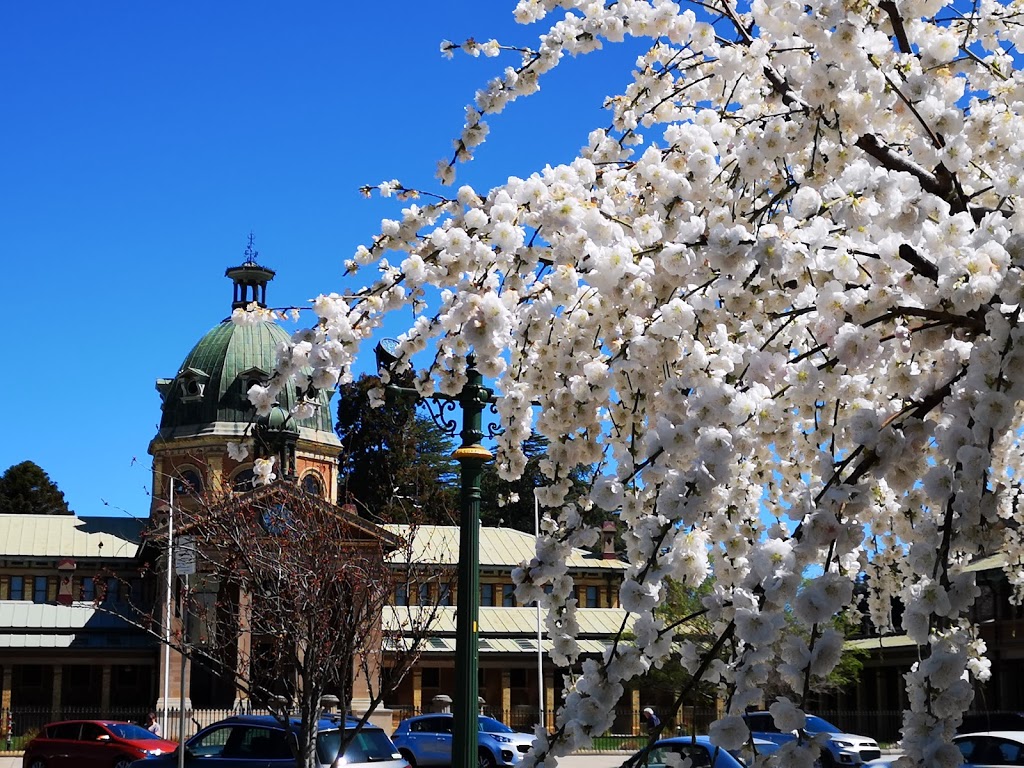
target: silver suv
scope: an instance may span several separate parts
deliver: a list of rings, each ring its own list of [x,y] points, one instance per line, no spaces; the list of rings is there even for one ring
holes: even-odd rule
[[[876,740],[867,737],[846,733],[842,729],[819,717],[808,714],[804,731],[807,736],[827,735],[821,757],[822,768],[836,768],[848,766],[859,766],[882,756]],[[794,732],[783,732],[779,730],[770,712],[748,712],[743,717],[753,737],[770,741],[780,745],[795,740],[798,735]]]

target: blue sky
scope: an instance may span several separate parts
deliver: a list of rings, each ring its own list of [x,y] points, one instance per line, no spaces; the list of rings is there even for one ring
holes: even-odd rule
[[[231,289],[223,270],[240,262],[251,229],[262,263],[278,271],[267,297],[272,305],[300,304],[320,293],[344,290],[342,261],[376,232],[380,218],[398,213],[395,201],[366,201],[356,190],[395,177],[408,185],[435,190],[435,161],[448,156],[474,91],[518,57],[443,59],[438,50],[442,39],[532,44],[542,29],[513,24],[509,0],[295,4],[235,1],[162,3],[41,1],[0,4],[0,143],[4,148],[0,176],[0,299],[6,312],[2,329],[5,358],[0,389],[6,412],[0,427],[0,469],[30,458],[51,474],[77,514],[148,514],[150,475],[147,447],[161,418],[155,379],[173,376],[193,343],[230,312]],[[561,66],[534,97],[519,102],[491,121],[491,137],[459,179],[486,190],[507,178],[571,159],[591,129],[609,122],[600,102],[623,87],[637,50],[603,51]],[[359,368],[370,370],[373,354],[364,349]]]

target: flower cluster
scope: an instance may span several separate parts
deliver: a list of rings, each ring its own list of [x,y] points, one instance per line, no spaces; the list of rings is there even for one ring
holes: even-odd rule
[[[1024,337],[1023,73],[1014,62],[1024,37],[1015,2],[946,3],[941,0],[696,3],[690,9],[670,0],[520,0],[515,17],[525,23],[552,18],[536,50],[517,49],[518,61],[477,93],[453,159],[440,163],[445,183],[486,137],[485,117],[530,94],[566,54],[583,55],[630,37],[649,42],[623,92],[607,100],[611,127],[594,130],[577,158],[481,193],[469,188],[406,207],[347,263],[352,271],[376,265],[377,280],[352,296],[316,299],[317,325],[280,349],[280,376],[249,394],[264,409],[290,374],[320,386],[349,377],[352,353],[391,310],[410,307],[417,318],[398,344],[404,362],[422,353],[431,361],[415,378],[421,393],[459,391],[471,351],[499,393],[499,470],[513,477],[526,465],[519,444],[532,426],[551,441],[540,500],[549,512],[535,558],[515,573],[521,597],[544,603],[557,661],[578,664],[576,607],[565,562],[569,549],[595,540],[581,513],[594,506],[620,516],[630,567],[620,598],[638,617],[636,639],[617,642],[602,661],[584,663],[559,716],[559,729],[528,760],[563,754],[606,728],[621,685],[656,664],[675,663],[721,687],[729,710],[711,734],[724,747],[743,742],[737,716],[780,671],[795,700],[838,661],[841,638],[821,625],[850,605],[857,575],[867,573],[867,611],[880,628],[891,625],[890,600],[900,595],[907,606],[900,628],[922,646],[922,661],[908,677],[907,758],[918,765],[946,764],[950,729],[970,700],[970,683],[988,672],[964,618],[976,594],[969,563],[1000,549],[1014,564],[1024,562],[1024,505],[1020,501]],[[714,579],[704,605],[725,661],[709,663],[694,643],[673,644],[652,614],[668,578],[693,587]],[[601,467],[589,498],[567,502],[571,467]],[[491,55],[506,49],[471,42],[441,50]],[[802,630],[783,639],[780,617],[789,606]],[[1024,590],[1024,574],[1013,564],[1008,576]],[[800,719],[785,707],[775,715],[789,724]]]

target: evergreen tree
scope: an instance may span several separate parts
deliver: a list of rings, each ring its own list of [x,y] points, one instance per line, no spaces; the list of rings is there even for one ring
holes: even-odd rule
[[[25,461],[8,468],[0,477],[0,513],[27,514],[74,514],[69,508],[63,494],[44,470],[32,461]]]
[[[541,462],[546,458],[548,439],[537,433],[532,433],[522,446],[527,458],[526,468],[520,478],[512,482],[501,480],[493,463],[485,465],[481,481],[481,521],[483,525],[508,527],[532,533],[535,527],[534,489],[549,483],[541,470]],[[576,467],[570,475],[574,486],[569,498],[576,498],[586,491],[586,468]],[[594,511],[595,521],[603,520],[607,516],[604,512]]]
[[[382,408],[371,408],[367,392],[379,383],[378,378],[364,375],[354,382],[340,387],[336,430],[343,447],[339,462],[339,500],[355,504],[361,515],[390,522],[411,522],[449,524],[457,520],[458,496],[458,468],[452,457],[455,442],[427,416],[417,411],[414,402],[391,397]]]

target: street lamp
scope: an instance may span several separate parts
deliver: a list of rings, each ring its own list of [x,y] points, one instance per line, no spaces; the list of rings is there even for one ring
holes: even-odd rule
[[[385,391],[415,399],[426,404],[435,422],[450,434],[454,434],[457,427],[455,420],[445,418],[445,412],[460,405],[462,410],[461,446],[453,454],[460,464],[460,541],[457,580],[457,610],[455,664],[455,689],[453,699],[453,735],[452,768],[472,768],[478,764],[478,695],[479,541],[482,467],[494,457],[480,442],[484,434],[482,427],[482,413],[485,406],[495,401],[493,391],[483,385],[483,378],[475,366],[473,355],[467,357],[467,381],[455,397],[437,394],[422,398],[415,389],[388,384]],[[399,359],[396,353],[398,341],[385,338],[374,349],[378,368],[388,370]],[[431,402],[437,405],[437,412],[431,408]]]

